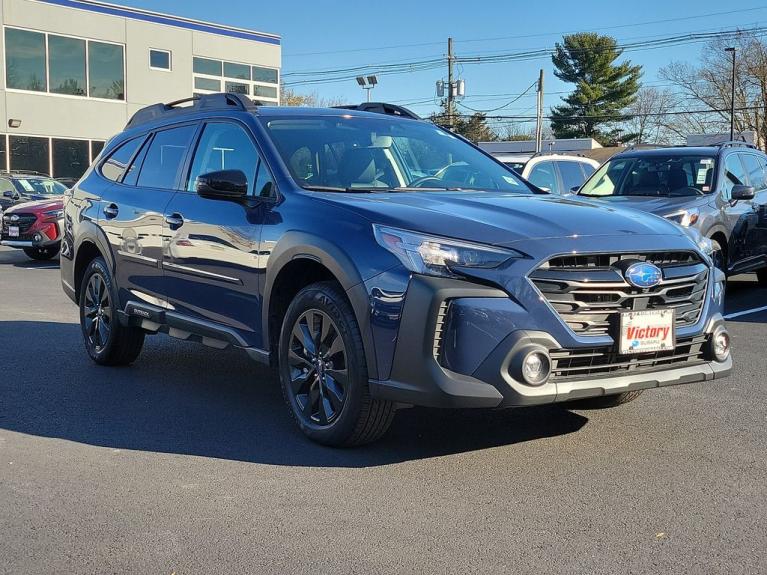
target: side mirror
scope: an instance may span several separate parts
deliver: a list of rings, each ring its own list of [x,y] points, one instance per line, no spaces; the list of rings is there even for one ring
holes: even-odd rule
[[[732,187],[731,196],[732,200],[749,200],[755,198],[755,191],[754,187],[750,186],[740,185],[736,185]]]
[[[576,194],[579,192],[580,188],[580,186],[575,186],[570,189],[570,193],[575,194]]]
[[[213,199],[240,199],[246,197],[248,192],[248,184],[247,177],[243,171],[239,170],[222,170],[211,172],[198,176],[196,180],[196,192],[202,197]]]
[[[16,196],[15,196],[14,192],[10,191],[6,191],[4,192],[3,193],[3,197],[14,199],[15,199]]]

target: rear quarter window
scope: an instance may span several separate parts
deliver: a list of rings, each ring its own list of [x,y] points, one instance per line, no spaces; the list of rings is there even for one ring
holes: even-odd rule
[[[121,145],[104,160],[100,167],[101,174],[106,178],[112,181],[121,181],[129,166],[131,160],[145,138],[143,136],[129,140]]]

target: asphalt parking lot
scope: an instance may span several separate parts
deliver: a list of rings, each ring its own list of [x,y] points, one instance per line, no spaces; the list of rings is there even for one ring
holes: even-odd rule
[[[236,351],[218,352],[161,336],[148,339],[140,360],[130,368],[99,368],[89,361],[81,343],[76,309],[60,290],[57,262],[32,263],[20,252],[0,247],[0,573],[392,573],[762,573],[767,571],[767,310],[734,317],[731,322],[737,373],[727,380],[650,391],[631,404],[612,410],[580,411],[551,407],[487,413],[415,409],[400,411],[388,436],[371,447],[335,451],[310,443],[295,429],[270,373]],[[767,305],[767,290],[760,290],[750,275],[734,279],[728,292],[728,314]]]

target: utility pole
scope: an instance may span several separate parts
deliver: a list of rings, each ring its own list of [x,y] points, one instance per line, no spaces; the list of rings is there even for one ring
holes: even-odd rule
[[[730,134],[730,141],[734,140],[735,105],[735,91],[736,69],[736,47],[729,47],[724,50],[732,54],[731,90],[731,111]]]
[[[542,137],[543,105],[544,98],[543,96],[544,88],[544,72],[542,68],[539,73],[539,77],[537,91],[537,105],[536,128],[535,134],[536,140],[535,149],[536,153],[541,152],[542,146]]]
[[[448,74],[447,107],[446,111],[447,113],[447,123],[450,130],[454,129],[454,93],[453,70],[453,41],[452,37],[448,37]]]

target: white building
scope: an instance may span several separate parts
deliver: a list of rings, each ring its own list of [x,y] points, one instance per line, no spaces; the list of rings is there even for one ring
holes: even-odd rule
[[[129,118],[138,109],[149,104],[187,98],[196,93],[223,91],[243,93],[263,102],[278,103],[281,55],[280,36],[89,0],[0,0],[0,20],[3,30],[0,46],[0,118],[0,170],[32,170],[60,177],[79,177],[110,137],[121,131]]]

